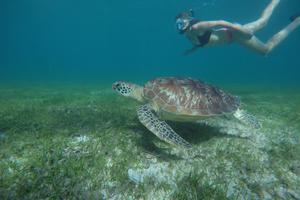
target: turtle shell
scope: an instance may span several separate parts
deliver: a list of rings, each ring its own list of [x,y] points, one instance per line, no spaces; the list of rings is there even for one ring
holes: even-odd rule
[[[178,78],[171,77],[167,78],[158,78],[150,81],[145,84],[143,92],[144,94],[144,98],[158,107],[160,110],[168,112],[182,115],[195,116],[209,116],[225,114],[234,112],[240,106],[240,102],[238,98],[230,94],[225,92],[218,88],[201,81],[189,78]]]

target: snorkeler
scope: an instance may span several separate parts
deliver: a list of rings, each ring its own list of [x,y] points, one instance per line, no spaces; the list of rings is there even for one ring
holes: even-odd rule
[[[186,54],[192,53],[196,50],[201,47],[208,47],[217,45],[226,44],[233,42],[236,42],[252,50],[261,54],[266,55],[269,53],[279,44],[294,30],[300,25],[300,13],[291,17],[290,19],[291,23],[283,29],[277,33],[270,39],[265,43],[264,43],[254,36],[255,33],[261,29],[266,26],[273,12],[276,7],[280,2],[280,0],[272,0],[270,4],[266,8],[259,19],[253,22],[243,25],[228,22],[223,20],[215,21],[201,21],[194,18],[194,15],[192,9],[188,12],[184,12],[180,14],[176,17],[176,27],[180,34],[184,34],[194,45],[194,47],[186,52]]]

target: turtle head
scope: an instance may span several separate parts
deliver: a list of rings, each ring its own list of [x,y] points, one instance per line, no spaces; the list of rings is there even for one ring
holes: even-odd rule
[[[112,89],[115,91],[119,94],[123,96],[128,97],[135,99],[139,101],[143,101],[143,88],[140,86],[135,84],[122,81],[118,81],[114,83],[113,82]]]

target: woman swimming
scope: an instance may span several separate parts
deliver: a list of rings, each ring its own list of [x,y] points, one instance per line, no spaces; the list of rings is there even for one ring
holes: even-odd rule
[[[300,14],[294,16],[290,18],[291,23],[277,33],[270,39],[265,43],[264,43],[254,36],[255,33],[261,29],[266,26],[275,8],[279,4],[280,0],[272,0],[270,4],[266,8],[259,19],[253,22],[243,25],[228,22],[223,20],[215,21],[200,21],[194,18],[192,11],[179,14],[176,18],[176,26],[180,34],[185,34],[190,41],[194,44],[194,47],[186,52],[186,54],[190,53],[201,47],[207,47],[235,42],[237,42],[242,45],[261,54],[265,55],[269,53],[279,44],[294,30],[300,25]]]

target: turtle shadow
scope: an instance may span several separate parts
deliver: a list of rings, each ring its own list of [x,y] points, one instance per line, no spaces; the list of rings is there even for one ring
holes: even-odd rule
[[[167,148],[157,146],[154,142],[156,138],[150,134],[146,135],[143,135],[139,141],[138,144],[141,148],[143,152],[151,155],[163,161],[180,160],[185,159],[181,157],[170,153],[171,149],[169,147],[165,147]],[[145,134],[147,134],[146,132]]]
[[[154,141],[159,141],[159,139],[141,124],[134,124],[127,128],[133,129],[131,130],[135,131],[133,132],[139,136],[137,139],[136,143],[143,153],[145,153],[155,157],[160,160],[164,161],[179,160],[183,159],[183,158],[176,155],[174,155],[170,153],[171,149],[171,147],[165,146],[166,147],[161,147],[155,144],[156,142]]]
[[[205,124],[201,124],[186,122],[168,122],[169,125],[183,138],[190,143],[195,145],[198,144],[206,142],[214,138],[237,138],[242,139],[242,137],[234,135],[230,135],[220,131],[221,130],[217,127],[210,126]]]
[[[233,138],[246,139],[239,136],[231,135],[222,133],[217,127],[213,127],[205,124],[201,124],[184,122],[174,122],[168,121],[168,123],[174,130],[176,132],[183,138],[190,143],[194,145],[206,142],[214,138]],[[160,159],[165,161],[172,160],[180,160],[185,158],[174,155],[170,153],[172,147],[168,147],[164,148],[157,146],[154,141],[160,140],[148,130],[141,124],[135,124],[129,128],[133,129],[136,134],[140,135],[139,140],[138,138],[137,144],[145,153],[150,154]]]

